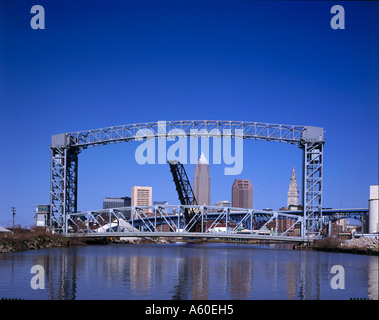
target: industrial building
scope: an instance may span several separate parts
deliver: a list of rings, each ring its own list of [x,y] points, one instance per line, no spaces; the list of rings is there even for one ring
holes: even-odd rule
[[[36,224],[37,227],[47,227],[49,226],[50,210],[50,205],[37,205],[36,208],[36,212],[35,216]]]
[[[371,185],[370,187],[369,208],[369,230],[368,230],[370,234],[377,233],[379,233],[379,185]]]

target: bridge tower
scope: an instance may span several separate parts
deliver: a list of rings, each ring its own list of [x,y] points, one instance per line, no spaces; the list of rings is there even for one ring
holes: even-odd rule
[[[50,229],[54,232],[60,232],[67,233],[67,227],[66,218],[68,214],[77,212],[77,198],[78,158],[79,148],[73,147],[71,145],[66,134],[53,135],[51,147],[51,168],[50,191]]]
[[[324,129],[319,127],[305,126],[292,126],[288,125],[253,122],[206,120],[185,120],[183,121],[163,121],[117,126],[76,132],[56,134],[52,137],[51,150],[50,204],[50,226],[53,231],[67,233],[68,223],[68,215],[77,212],[77,194],[78,154],[86,148],[115,143],[172,137],[190,137],[194,132],[197,138],[203,136],[210,137],[221,137],[252,140],[276,141],[299,146],[303,151],[303,185],[302,198],[304,221],[302,231],[303,239],[320,236],[322,228],[322,199],[323,161]]]
[[[320,236],[322,231],[322,191],[323,169],[323,149],[325,140],[324,139],[324,128],[307,126],[302,133],[302,136],[300,140],[300,146],[303,150],[303,193],[302,197],[304,220],[302,231],[302,235],[304,239],[307,239]]]
[[[180,162],[173,160],[175,161],[168,161],[173,178],[181,205],[197,205],[198,203],[196,198],[194,194],[190,183],[184,167]],[[196,213],[193,209],[185,208],[184,213],[185,221],[186,226]],[[196,223],[194,227],[192,231],[196,231],[197,226]]]

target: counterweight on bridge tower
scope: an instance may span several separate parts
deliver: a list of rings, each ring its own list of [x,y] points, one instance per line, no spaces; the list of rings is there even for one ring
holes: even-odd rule
[[[183,165],[177,161],[168,161],[173,178],[181,205],[196,205],[198,204],[193,192],[192,188],[185,170]]]
[[[181,163],[175,160],[176,161],[168,161],[173,178],[181,205],[196,205],[198,204],[193,192],[193,190],[190,183],[184,167]],[[186,226],[196,214],[196,210],[188,208],[184,208],[184,212]],[[198,227],[197,221],[193,226],[190,231],[197,231]]]

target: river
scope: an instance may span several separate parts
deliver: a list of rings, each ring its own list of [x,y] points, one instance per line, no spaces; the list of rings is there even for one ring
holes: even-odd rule
[[[68,299],[85,300],[91,299],[133,300],[157,300],[209,300],[239,299],[290,300],[315,300],[378,299],[378,257],[363,255],[309,251],[297,251],[286,245],[262,245],[219,243],[177,243],[173,244],[116,244],[44,249],[13,253],[0,254],[0,298],[9,298],[41,300],[54,299]],[[39,270],[32,269],[34,266],[41,266]],[[338,266],[338,271],[332,270],[333,266]]]

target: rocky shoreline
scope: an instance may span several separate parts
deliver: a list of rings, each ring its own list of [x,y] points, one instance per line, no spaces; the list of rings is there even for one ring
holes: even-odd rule
[[[372,255],[379,255],[379,243],[378,239],[369,237],[362,237],[344,241],[334,238],[328,238],[321,240],[315,241],[309,246],[304,245],[294,246],[294,249],[298,250],[319,251],[333,252],[342,253],[363,254]]]
[[[357,238],[345,241],[341,245],[342,248],[363,248],[374,249],[378,249],[379,242],[377,238],[359,237],[361,238]]]

